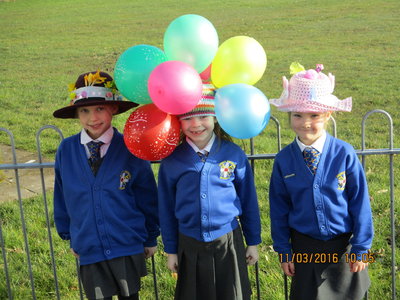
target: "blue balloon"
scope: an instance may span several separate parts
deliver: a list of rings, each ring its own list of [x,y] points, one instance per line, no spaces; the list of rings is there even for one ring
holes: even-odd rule
[[[268,123],[270,118],[270,106],[267,97],[258,89],[254,86],[242,83],[235,84],[230,84],[218,89],[215,96],[215,107],[216,117],[222,129],[230,135],[236,138],[243,139],[251,138],[256,136],[262,132]]]

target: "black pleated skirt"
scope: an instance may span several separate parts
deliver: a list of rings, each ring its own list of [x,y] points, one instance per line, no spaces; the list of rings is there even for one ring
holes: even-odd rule
[[[178,271],[178,278],[175,296],[175,300],[249,300],[251,296],[251,291],[245,255],[245,248],[242,233],[240,227],[233,231],[211,242],[201,242],[181,234],[179,237],[178,262],[179,266]]]
[[[118,295],[127,297],[137,293],[140,289],[141,277],[147,275],[146,264],[144,254],[138,254],[136,255],[126,256],[87,265],[80,266],[80,271],[82,283],[87,299],[101,299],[115,295]]]
[[[317,240],[293,230],[291,231],[291,240],[294,254],[298,256],[293,259],[295,266],[295,276],[292,277],[290,299],[295,300],[359,300],[364,297],[370,285],[370,280],[367,268],[360,272],[354,273],[350,272],[348,261],[348,254],[350,249],[349,240],[352,233],[343,234],[333,239],[326,241]],[[314,262],[305,262],[305,259],[311,258],[311,253],[313,253]],[[305,255],[301,256],[304,252]]]

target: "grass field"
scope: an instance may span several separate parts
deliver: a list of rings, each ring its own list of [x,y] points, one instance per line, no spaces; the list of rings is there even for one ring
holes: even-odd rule
[[[73,82],[79,74],[91,70],[103,69],[111,73],[119,55],[132,45],[145,44],[163,48],[163,36],[169,22],[184,14],[199,14],[210,20],[218,32],[220,43],[233,36],[244,35],[252,37],[262,45],[267,53],[268,63],[264,76],[256,85],[269,98],[279,97],[282,87],[281,76],[289,76],[289,64],[297,60],[307,68],[313,68],[316,63],[323,63],[326,71],[336,75],[335,93],[340,99],[353,96],[353,112],[336,114],[338,137],[352,143],[357,150],[361,148],[361,120],[367,112],[374,109],[383,109],[391,115],[394,125],[394,147],[399,148],[400,119],[399,108],[399,71],[400,27],[398,16],[400,5],[399,0],[343,1],[331,0],[291,1],[287,0],[193,1],[166,1],[121,0],[117,1],[41,0],[17,0],[12,2],[0,0],[0,126],[13,132],[17,148],[35,152],[35,135],[39,128],[48,124],[58,126],[66,136],[76,133],[80,128],[76,121],[54,119],[51,112],[67,104],[67,84]],[[370,268],[372,282],[369,299],[390,299],[390,234],[389,221],[388,158],[368,156],[366,168],[372,200],[376,234],[372,250],[383,253]],[[263,219],[263,243],[260,248],[260,278],[262,299],[283,299],[283,282],[276,255],[271,249],[268,212],[268,180],[272,164],[271,159],[255,162],[257,188]],[[54,291],[47,242],[47,236],[42,197],[24,200],[34,275],[38,299],[53,299]],[[0,214],[15,299],[30,299],[29,284],[20,224],[18,203],[0,204]],[[75,266],[67,244],[61,241],[53,231],[57,267],[62,299],[77,299],[77,283],[73,274]],[[383,115],[373,115],[367,120],[366,148],[388,148],[388,125]],[[175,282],[166,269],[165,258],[161,251],[156,255],[157,271],[161,299],[171,299]],[[254,139],[256,154],[275,153],[277,149],[277,137],[275,125],[271,122],[263,132]],[[58,136],[49,130],[42,134],[42,149],[46,156],[53,157],[59,141]],[[282,146],[289,144],[294,137],[287,127],[287,116],[273,109],[272,113],[282,124]],[[152,280],[150,276],[144,280],[143,299],[152,299]],[[4,275],[0,272],[0,299],[7,298]],[[115,118],[115,126],[122,131],[128,112]],[[399,176],[396,171],[395,198],[399,199]],[[0,143],[8,144],[10,139],[4,134],[0,134]],[[248,141],[237,141],[249,153]],[[400,255],[398,246],[395,264],[399,267]],[[395,156],[395,170],[399,170],[400,160]],[[397,237],[399,242],[400,222],[396,221]],[[397,291],[400,292],[400,279],[397,273]],[[48,198],[50,208],[52,199],[50,193]],[[400,207],[396,199],[396,211]],[[0,157],[5,162],[9,158]]]

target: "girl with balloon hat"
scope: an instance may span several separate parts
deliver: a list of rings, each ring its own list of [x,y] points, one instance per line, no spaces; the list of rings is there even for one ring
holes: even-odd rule
[[[214,87],[210,84],[203,84],[203,97],[196,107],[189,112],[179,116],[184,136],[182,142],[171,155],[162,160],[158,179],[160,223],[165,252],[168,254],[168,269],[179,274],[174,299],[187,300],[200,300],[204,299],[221,300],[250,299],[251,291],[246,263],[250,265],[255,264],[258,259],[257,245],[262,241],[260,235],[261,229],[259,211],[252,171],[245,153],[231,141],[230,137],[220,129],[215,117],[214,106]],[[242,231],[247,245],[245,250]]]
[[[318,64],[316,70],[305,70],[300,64],[292,64],[293,76],[289,81],[283,76],[283,92],[280,98],[269,100],[279,110],[289,112],[290,124],[296,135],[295,140],[277,154],[274,163],[269,192],[271,227],[274,250],[278,253],[281,266],[285,274],[292,277],[291,286],[291,299],[362,299],[371,283],[366,268],[374,259],[368,253],[373,237],[373,227],[369,195],[365,174],[356,153],[351,145],[328,134],[325,129],[327,123],[333,111],[350,111],[352,106],[352,98],[340,100],[332,94],[335,80],[332,74],[326,75],[322,73],[323,66]]]
[[[145,257],[150,257],[155,253],[159,231],[157,205],[157,189],[153,173],[148,162],[135,157],[126,148],[122,136],[111,124],[113,116],[138,105],[132,102],[124,101],[119,97],[112,78],[108,73],[98,71],[81,74],[75,83],[71,85],[70,105],[57,110],[52,114],[57,118],[78,118],[83,129],[79,133],[63,140],[57,151],[55,165],[54,216],[57,232],[62,239],[69,240],[72,253],[79,259],[81,280],[88,299],[112,299],[112,295],[118,295],[118,299],[139,299],[140,277],[146,275]]]

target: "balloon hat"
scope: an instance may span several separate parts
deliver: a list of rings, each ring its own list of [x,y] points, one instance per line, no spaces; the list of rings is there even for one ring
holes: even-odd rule
[[[330,73],[326,75],[321,72],[323,69],[323,64],[317,64],[316,70],[312,69],[305,71],[303,66],[297,63],[292,63],[291,67],[291,74],[294,74],[289,82],[284,75],[283,80],[283,91],[279,99],[269,99],[270,103],[278,108],[278,110],[288,112],[316,112],[339,111],[343,111],[350,112],[352,108],[352,98],[350,97],[343,100],[340,100],[332,94],[335,83],[335,77]]]

